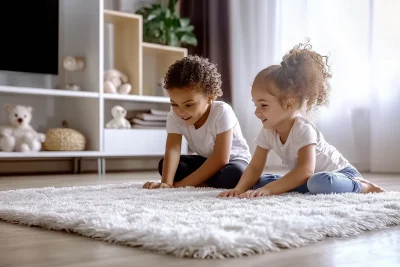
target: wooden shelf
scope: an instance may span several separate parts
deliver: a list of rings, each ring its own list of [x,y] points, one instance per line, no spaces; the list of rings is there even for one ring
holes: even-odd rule
[[[186,56],[187,54],[187,49],[178,47],[175,47],[157,44],[143,42],[142,44],[143,48],[143,52],[147,54],[163,54],[178,53],[182,55],[180,56]]]
[[[131,101],[143,102],[160,103],[170,103],[170,101],[169,97],[157,96],[148,96],[132,95],[128,95],[110,94],[104,94],[104,99],[108,100],[112,100]]]
[[[136,20],[142,20],[142,16],[140,15],[129,13],[118,11],[106,9],[104,10],[105,20],[106,20],[111,23],[123,23],[128,22],[133,19]]]
[[[91,98],[99,98],[99,93],[97,92],[80,91],[76,91],[57,89],[53,89],[33,88],[27,87],[5,86],[0,86],[0,93],[20,94],[33,95],[40,95],[55,96],[68,97]]]

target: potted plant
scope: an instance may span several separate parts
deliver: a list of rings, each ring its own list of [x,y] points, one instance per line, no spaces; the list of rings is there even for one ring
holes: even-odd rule
[[[143,41],[148,42],[178,47],[183,46],[197,46],[197,39],[193,31],[194,30],[194,26],[190,24],[189,18],[181,18],[175,14],[175,7],[178,0],[169,0],[167,8],[159,4],[154,4],[143,7],[137,10],[136,14],[142,15],[143,19]]]

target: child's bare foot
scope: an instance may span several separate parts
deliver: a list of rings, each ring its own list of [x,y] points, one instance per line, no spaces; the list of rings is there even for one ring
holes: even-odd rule
[[[375,193],[386,192],[381,187],[360,177],[353,178],[360,182],[362,186],[361,191],[361,193]]]

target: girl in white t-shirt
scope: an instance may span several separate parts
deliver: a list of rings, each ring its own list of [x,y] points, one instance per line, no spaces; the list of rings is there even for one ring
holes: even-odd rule
[[[354,168],[336,148],[326,142],[322,134],[316,129],[314,125],[300,115],[302,109],[310,110],[313,108],[327,103],[330,86],[328,80],[331,76],[326,58],[311,50],[310,44],[300,44],[285,55],[280,65],[273,65],[259,72],[253,82],[251,94],[256,107],[255,114],[261,121],[263,126],[256,140],[257,148],[249,165],[235,188],[221,193],[218,197],[227,197],[236,196],[249,198],[254,197],[278,194],[286,192],[315,193],[336,193],[353,192],[358,193],[379,192],[383,191],[380,187],[362,178],[360,173]],[[260,176],[266,163],[270,150],[274,150],[290,170],[285,176],[267,174]]]
[[[143,187],[148,189],[157,188],[166,188],[192,186],[202,186],[231,189],[235,187],[248,164],[251,157],[248,145],[242,134],[238,120],[230,105],[224,102],[215,100],[218,96],[222,96],[221,83],[221,76],[218,72],[216,66],[207,59],[196,56],[188,56],[172,64],[166,74],[164,87],[168,92],[172,107],[167,118],[167,136],[165,156],[159,163],[159,172],[162,177],[160,182],[146,182]],[[180,155],[183,135],[196,155]]]

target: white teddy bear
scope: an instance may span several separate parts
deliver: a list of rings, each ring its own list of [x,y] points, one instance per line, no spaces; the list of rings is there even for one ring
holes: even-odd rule
[[[129,121],[125,118],[127,113],[125,109],[122,107],[118,105],[112,108],[111,113],[113,117],[113,119],[106,124],[106,128],[123,129],[130,129],[131,127],[131,125]]]
[[[30,123],[32,118],[32,114],[33,108],[19,105],[14,106],[10,105],[6,105],[6,110],[8,113],[8,117],[10,124],[11,122],[12,127],[4,128],[1,133],[0,144],[0,150],[6,152],[10,152],[14,151],[21,152],[40,151],[42,147],[42,143],[46,141],[46,136],[42,133],[38,133],[31,127]]]
[[[113,69],[109,70],[104,72],[104,93],[119,94],[127,94],[131,91],[132,87],[128,82],[128,76],[123,73],[117,70]]]

